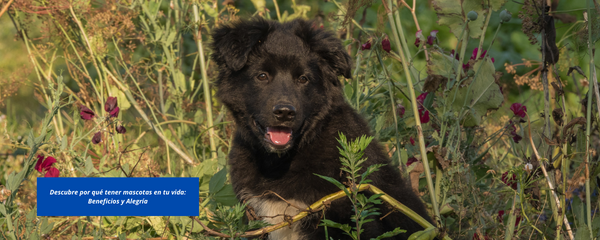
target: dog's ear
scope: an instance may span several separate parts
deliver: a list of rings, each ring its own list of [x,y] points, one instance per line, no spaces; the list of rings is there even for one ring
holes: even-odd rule
[[[334,72],[336,76],[342,75],[347,78],[351,78],[352,60],[343,47],[340,40],[334,33],[318,28],[311,22],[310,22],[299,19],[293,21],[296,25],[295,34],[305,41],[309,46],[311,51],[316,53],[323,58]],[[339,85],[339,81],[335,78],[334,85]]]
[[[234,71],[237,71],[243,68],[247,61],[249,54],[254,47],[266,37],[271,29],[271,26],[269,22],[260,18],[256,18],[246,21],[240,21],[232,24],[221,26],[213,30],[212,36],[213,40],[212,46],[213,52],[212,56],[218,65],[225,65]]]

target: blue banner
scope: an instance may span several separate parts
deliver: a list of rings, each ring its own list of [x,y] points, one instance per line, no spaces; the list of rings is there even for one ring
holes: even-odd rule
[[[199,216],[199,178],[37,178],[37,216]]]

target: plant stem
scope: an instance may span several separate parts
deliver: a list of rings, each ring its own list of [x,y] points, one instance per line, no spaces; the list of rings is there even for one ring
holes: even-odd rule
[[[588,95],[586,119],[586,148],[585,171],[585,179],[586,201],[587,225],[590,235],[590,239],[594,239],[592,228],[591,195],[590,185],[589,164],[592,156],[590,148],[591,125],[592,113],[591,115],[593,92],[596,91],[597,81],[594,61],[595,47],[592,41],[593,36],[592,27],[593,29],[592,12],[592,8],[594,12],[595,10],[594,6],[591,0],[587,0],[587,12],[588,34],[588,54],[590,59],[589,66],[590,85],[590,89],[588,89]]]
[[[213,127],[213,117],[212,112],[211,93],[207,75],[203,49],[201,31],[199,26],[200,24],[200,20],[198,10],[198,5],[194,3],[193,7],[194,17],[196,24],[196,41],[198,49],[198,56],[200,59],[200,63],[203,81],[204,93],[204,97],[206,108],[208,128],[209,130],[209,138],[212,158],[215,159],[217,158],[217,153],[216,144],[214,138],[215,133]]]
[[[431,175],[431,171],[429,166],[429,162],[427,156],[427,152],[418,110],[415,92],[411,77],[406,58],[400,45],[396,48],[398,49],[406,79],[409,90],[409,94],[411,101],[413,112],[419,140],[419,144],[421,156],[421,160],[424,166],[425,173],[429,192],[436,220],[440,220],[441,218],[437,201],[435,194],[435,191]],[[400,44],[397,33],[394,29],[394,21],[392,13],[390,9],[386,7],[387,14],[394,33],[394,38],[398,45]],[[392,6],[391,0],[387,0],[387,6]]]

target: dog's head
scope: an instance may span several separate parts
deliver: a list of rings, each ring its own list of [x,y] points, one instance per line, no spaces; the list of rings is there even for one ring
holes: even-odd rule
[[[351,77],[351,59],[342,47],[341,42],[333,33],[313,27],[311,22],[297,19],[283,24],[262,19],[252,19],[245,21],[241,21],[215,29],[213,34],[212,57],[219,67],[218,88],[217,96],[231,111],[243,136],[251,141],[260,141],[268,151],[281,153],[290,149],[296,144],[302,145],[314,137],[318,122],[324,118],[336,104],[344,101],[338,76]]]

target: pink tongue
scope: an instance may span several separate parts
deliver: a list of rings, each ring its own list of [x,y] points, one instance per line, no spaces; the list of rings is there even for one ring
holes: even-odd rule
[[[288,143],[291,137],[291,133],[292,133],[291,129],[287,128],[271,127],[267,127],[267,135],[273,144],[278,145],[284,145]]]

